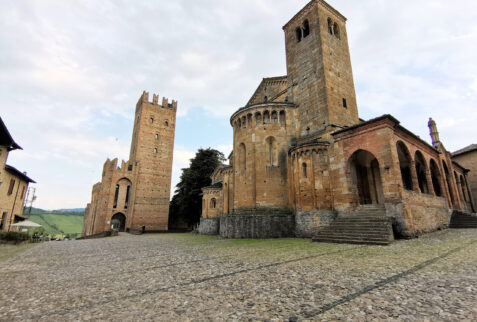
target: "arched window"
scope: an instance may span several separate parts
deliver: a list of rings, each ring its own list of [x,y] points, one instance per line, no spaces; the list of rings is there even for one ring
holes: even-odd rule
[[[302,38],[302,31],[300,27],[297,27],[295,31],[296,35],[297,42],[300,42]]]
[[[159,134],[157,132],[155,135],[155,139],[158,139],[159,138]]]
[[[246,147],[244,143],[241,143],[239,147],[239,167],[240,171],[245,171],[246,169]]]
[[[116,185],[114,200],[113,208],[116,208],[117,206],[118,197],[119,193],[119,184]]]
[[[262,118],[260,112],[256,112],[258,113],[255,113],[255,117],[256,125],[258,125],[262,123]]]
[[[150,123],[153,124],[154,123],[154,119],[152,116],[150,119]]]
[[[303,175],[304,178],[307,178],[308,173],[307,172],[307,165],[306,163],[302,163],[302,167]]]
[[[269,111],[265,111],[263,115],[263,123],[266,124],[270,123],[270,115]]]
[[[154,148],[153,152],[154,150],[154,154],[157,154],[158,151],[157,148]]]
[[[283,111],[280,111],[279,116],[280,124],[286,124],[286,115],[285,111],[281,110]]]
[[[339,27],[337,23],[334,23],[333,26],[333,34],[334,34],[336,38],[340,39],[340,34]]]
[[[429,193],[428,186],[427,178],[426,171],[427,173],[427,168],[425,160],[421,152],[420,151],[416,151],[415,156],[415,165],[418,182],[421,193]]]
[[[278,123],[278,115],[277,111],[272,111],[271,116],[271,122],[274,123]]]
[[[168,121],[165,121],[165,125],[166,127],[170,125],[169,124]]]
[[[211,209],[215,209],[216,207],[216,200],[217,199],[213,198],[210,200],[210,207]]]
[[[247,120],[245,114],[242,118],[242,127],[245,128],[247,127],[247,123],[246,125]]]
[[[333,24],[331,18],[329,18],[327,19],[328,25],[328,31],[331,36],[333,33]]]
[[[264,102],[267,102],[268,101],[268,97],[266,96],[264,96]]]
[[[411,157],[409,152],[406,146],[403,142],[399,141],[396,145],[398,156],[401,173],[401,176],[404,189],[408,190],[412,190],[413,189],[412,185],[411,166]]]
[[[276,141],[274,137],[268,137],[266,140],[267,147],[268,151],[268,165],[271,166],[278,165],[278,156],[277,152]]]
[[[307,37],[310,33],[310,29],[308,20],[305,20],[303,24],[303,38]]]

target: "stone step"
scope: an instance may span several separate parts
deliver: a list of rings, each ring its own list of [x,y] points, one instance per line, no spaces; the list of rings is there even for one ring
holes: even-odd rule
[[[454,211],[451,217],[451,219],[449,227],[452,228],[477,228],[477,215],[466,213],[459,211]]]
[[[311,240],[314,241],[334,242],[341,243],[349,243],[372,244],[378,244],[385,245],[389,244],[393,241],[392,240],[388,238],[371,238],[360,236],[319,236],[317,235]]]

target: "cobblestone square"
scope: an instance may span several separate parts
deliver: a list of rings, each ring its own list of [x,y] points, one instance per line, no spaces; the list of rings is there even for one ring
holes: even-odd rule
[[[43,243],[0,263],[0,321],[34,320],[39,321],[104,320],[127,321],[142,320],[179,321],[264,320],[277,321],[298,320],[330,320],[369,321],[373,320],[426,321],[477,320],[477,230],[473,229],[439,231],[417,239],[398,241],[389,246],[372,246],[313,243],[305,239],[256,240],[232,240],[189,234],[149,234],[138,236],[125,234],[103,239]]]

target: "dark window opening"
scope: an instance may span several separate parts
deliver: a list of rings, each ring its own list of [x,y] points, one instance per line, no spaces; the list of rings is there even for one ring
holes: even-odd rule
[[[153,124],[154,122],[154,118],[151,117],[150,119],[150,123]]]
[[[169,126],[169,125],[168,121],[165,121],[165,126]]]
[[[113,208],[116,208],[117,206],[118,197],[119,193],[119,186],[117,183],[115,192],[114,201]]]
[[[128,184],[127,188],[125,201],[125,205],[124,208],[127,208],[128,207],[129,195],[130,191],[130,187]]]
[[[343,107],[346,108],[347,108],[347,102],[345,98],[343,98],[342,101]]]
[[[14,192],[13,191],[15,184],[15,180],[13,179],[10,180],[10,185],[8,191],[8,195],[10,195]]]
[[[154,148],[154,154],[157,154],[158,151],[157,148]]]
[[[155,135],[155,139],[158,139],[159,138],[159,134],[157,132]]]
[[[333,26],[333,34],[334,34],[336,38],[340,39],[340,36],[339,27],[337,23],[334,23]]]
[[[297,43],[298,42],[300,42],[302,38],[302,31],[300,27],[297,27],[295,32],[296,32]]]
[[[333,33],[333,26],[332,21],[329,17],[327,21],[328,23],[328,31],[331,36]]]
[[[128,171],[132,171],[133,167],[132,165],[128,165]]]
[[[310,33],[310,29],[308,20],[305,20],[303,26],[303,38],[307,37]]]
[[[268,97],[266,96],[264,96],[264,102],[267,102],[268,101]]]
[[[303,174],[304,178],[307,178],[307,164],[305,163],[302,164]]]
[[[20,199],[23,199],[25,191],[25,186],[24,188],[23,186],[21,195]]]

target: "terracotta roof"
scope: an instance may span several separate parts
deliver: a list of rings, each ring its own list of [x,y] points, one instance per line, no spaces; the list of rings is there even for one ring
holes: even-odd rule
[[[24,173],[13,167],[9,165],[5,165],[5,170],[10,173],[14,175],[27,182],[36,183],[35,181],[30,178]]]
[[[451,154],[454,156],[455,156],[463,154],[477,150],[477,144],[472,144],[466,147],[456,151]]]
[[[430,148],[438,152],[439,152],[437,149],[421,138],[412,132],[401,125],[400,126],[400,121],[393,117],[392,115],[388,114],[384,114],[384,115],[371,119],[365,122],[359,123],[356,124],[337,131],[333,132],[332,133],[333,136],[337,134],[341,133],[367,125],[371,123],[373,123],[386,119],[388,119],[395,123],[395,128],[396,128],[406,133]]]
[[[7,147],[8,151],[9,151],[17,149],[22,149],[13,139],[8,130],[0,116],[0,146],[4,146]]]

